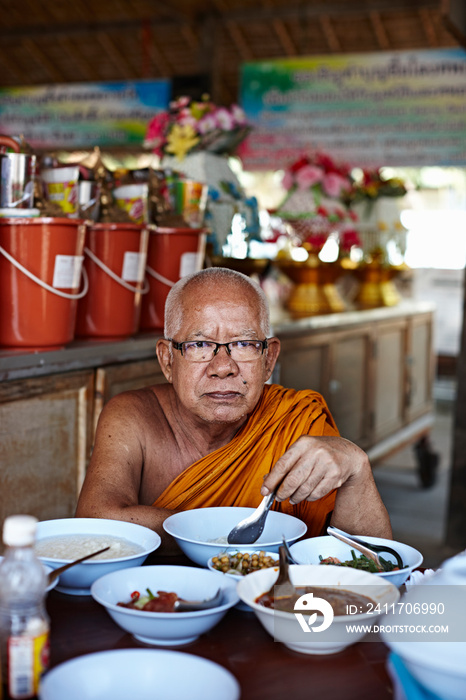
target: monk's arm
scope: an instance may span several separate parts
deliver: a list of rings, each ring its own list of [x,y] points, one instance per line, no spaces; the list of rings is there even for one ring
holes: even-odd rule
[[[338,489],[331,524],[353,534],[363,534],[388,538],[392,537],[390,520],[375,483],[367,454],[353,443],[336,435],[305,436],[299,437],[276,463],[271,471],[266,477],[261,491],[263,495],[280,485],[277,492],[277,499],[282,501],[289,498],[291,503],[298,503],[304,500],[313,501],[321,498],[332,490]]]
[[[164,552],[179,551],[172,538],[165,533],[162,526],[164,519],[173,513],[172,511],[139,504],[142,474],[144,463],[144,440],[140,427],[140,421],[129,398],[122,395],[114,398],[106,405],[99,419],[93,452],[77,505],[76,517],[103,518],[128,521],[145,526],[157,532],[162,538]]]

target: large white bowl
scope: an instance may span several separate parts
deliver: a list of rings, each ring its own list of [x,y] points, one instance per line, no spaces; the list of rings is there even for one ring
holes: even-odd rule
[[[220,538],[226,538],[234,526],[254,512],[255,508],[239,507],[208,507],[179,512],[168,517],[163,524],[165,531],[173,537],[183,552],[193,561],[202,566],[207,566],[208,560],[220,550],[231,551],[237,551],[239,545],[230,545],[214,541]],[[284,536],[288,543],[294,542],[306,533],[307,527],[305,523],[296,517],[276,511],[270,511],[266,520],[264,530],[256,542],[249,545],[241,545],[241,551],[251,551],[262,549],[273,552],[277,552]]]
[[[158,565],[126,569],[114,572],[104,576],[92,584],[91,594],[96,601],[105,607],[112,619],[121,627],[132,634],[139,640],[149,644],[166,645],[178,645],[190,643],[207,631],[214,627],[239,600],[235,582],[206,569],[171,565]],[[180,597],[189,600],[201,600],[213,597],[220,587],[223,593],[221,604],[211,609],[189,612],[160,613],[129,609],[116,605],[120,602],[129,602],[132,592],[136,590],[145,595],[147,587],[155,594],[159,591],[174,592]]]
[[[278,569],[266,569],[252,573],[242,579],[237,586],[237,591],[241,600],[252,608],[258,619],[266,630],[273,638],[293,650],[306,654],[328,654],[335,653],[361,640],[366,634],[371,626],[382,614],[385,606],[390,606],[397,602],[400,596],[399,590],[392,584],[368,573],[349,568],[311,565],[291,565],[289,568],[291,581],[296,587],[309,586],[318,586],[328,588],[338,588],[367,596],[375,602],[372,614],[356,612],[353,614],[334,617],[328,629],[321,631],[304,632],[295,614],[276,610],[259,605],[256,601],[258,597],[272,588],[278,576]],[[319,618],[316,623],[320,625]]]
[[[156,550],[161,544],[160,536],[148,528],[129,522],[105,519],[83,518],[72,518],[68,519],[59,519],[39,522],[37,526],[36,539],[38,541],[44,538],[61,535],[110,535],[123,538],[143,547],[142,553],[114,559],[98,560],[91,559],[74,566],[60,575],[57,590],[71,595],[90,595],[90,588],[93,582],[102,576],[112,571],[141,565],[150,553]],[[39,557],[43,563],[55,569],[70,561],[70,559],[54,559],[46,557]]]
[[[299,564],[320,564],[319,555],[324,558],[332,556],[344,561],[351,559],[351,547],[332,536],[328,535],[302,540],[294,544],[289,548],[295,561]],[[375,574],[399,587],[404,583],[414,569],[422,565],[423,557],[418,550],[408,545],[388,539],[373,537],[364,535],[360,537],[371,544],[386,545],[396,550],[407,567],[399,571],[386,572]],[[395,559],[391,554],[381,553],[382,557],[395,563]],[[356,556],[360,556],[360,552],[355,550]]]
[[[41,682],[39,690],[39,700],[128,700],[132,698],[139,700],[153,700],[157,697],[166,700],[178,700],[184,698],[198,700],[240,700],[240,687],[233,675],[221,666],[211,661],[195,655],[169,650],[137,649],[121,649],[88,654],[63,663],[46,673]]]
[[[49,584],[48,583],[46,588],[46,592],[48,592],[57,586],[59,578],[57,578]],[[43,563],[43,567],[45,571],[45,574],[48,576],[53,570],[52,568],[44,564]],[[3,559],[3,556],[0,556],[0,564]]]

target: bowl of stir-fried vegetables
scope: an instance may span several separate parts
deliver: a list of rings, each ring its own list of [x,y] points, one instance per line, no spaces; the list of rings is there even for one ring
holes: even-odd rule
[[[381,571],[373,561],[350,546],[331,536],[327,535],[303,540],[292,545],[290,549],[293,557],[298,564],[315,564],[348,567],[375,574],[386,579],[398,587],[404,583],[412,571],[422,564],[423,556],[419,551],[409,545],[388,539],[366,536],[361,536],[368,544],[385,545],[395,550],[401,557],[403,566],[399,567],[394,556],[388,553],[379,553],[379,557],[383,562],[384,567]]]

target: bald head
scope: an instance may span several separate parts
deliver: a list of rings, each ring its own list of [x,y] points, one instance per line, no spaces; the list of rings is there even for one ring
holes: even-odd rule
[[[218,267],[212,267],[186,276],[177,282],[168,294],[165,305],[165,323],[164,334],[166,338],[175,338],[183,322],[184,300],[196,294],[202,289],[208,287],[212,289],[212,294],[216,293],[216,288],[222,288],[232,294],[236,288],[251,297],[258,308],[261,328],[264,337],[270,336],[270,330],[269,309],[267,299],[263,291],[255,282],[245,275],[230,269]]]

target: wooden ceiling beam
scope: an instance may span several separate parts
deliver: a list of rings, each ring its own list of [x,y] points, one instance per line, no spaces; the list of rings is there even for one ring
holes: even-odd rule
[[[283,21],[279,19],[272,20],[272,25],[277,36],[284,51],[287,56],[294,56],[298,55],[298,51],[296,46],[292,38]]]
[[[26,72],[19,69],[17,63],[11,59],[8,52],[4,51],[0,48],[0,61],[11,74],[12,78],[20,83],[25,84],[28,82],[28,76]]]
[[[438,47],[439,43],[437,33],[435,27],[430,11],[426,9],[420,9],[419,14],[421,21],[422,26],[428,41],[429,45],[433,48]]]
[[[115,65],[119,73],[123,78],[130,79],[134,79],[135,76],[128,63],[125,59],[120,51],[115,45],[112,39],[104,32],[99,32],[97,35],[97,39],[100,44],[110,59]]]
[[[94,81],[98,81],[100,76],[93,66],[85,58],[80,51],[78,46],[70,39],[59,37],[58,41],[62,47],[64,52],[71,56],[73,62],[78,68],[85,80]]]
[[[330,19],[329,15],[323,15],[319,17],[319,22],[328,45],[330,50],[335,53],[341,52],[341,45],[339,41]]]
[[[236,22],[228,21],[224,24],[229,34],[232,41],[237,49],[241,59],[244,61],[251,61],[255,59],[254,55],[241,30]]]
[[[65,76],[58,69],[55,63],[52,62],[42,51],[33,40],[29,38],[22,39],[21,45],[44,70],[53,81],[58,82],[65,82]]]
[[[380,49],[385,50],[390,50],[390,42],[383,23],[379,12],[370,11],[369,16],[370,21]]]

